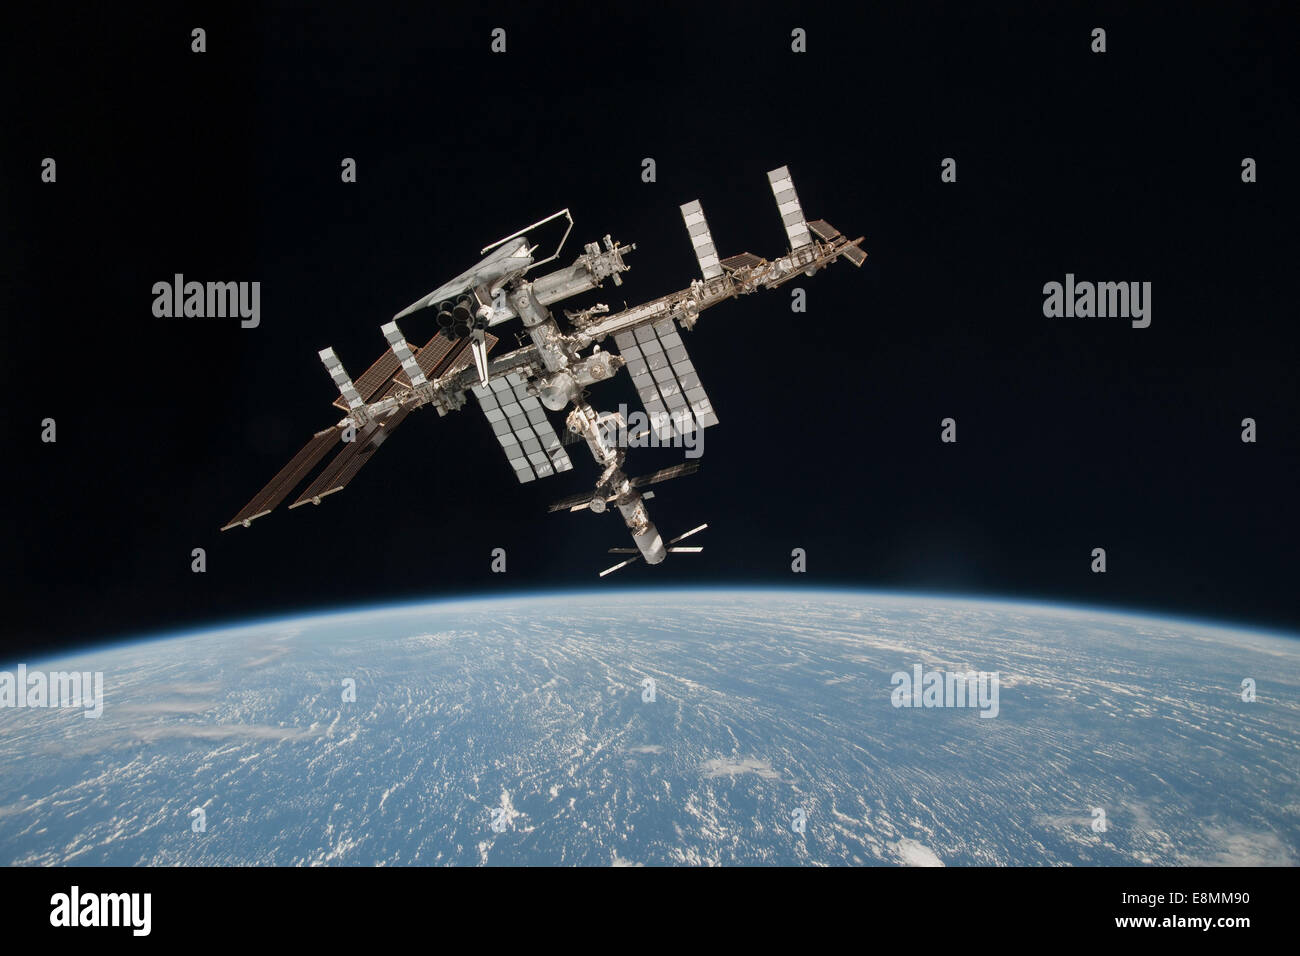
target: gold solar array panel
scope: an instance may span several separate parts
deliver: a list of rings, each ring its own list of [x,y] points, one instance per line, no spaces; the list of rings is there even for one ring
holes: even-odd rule
[[[410,413],[408,408],[400,408],[381,423],[371,442],[350,459],[339,472],[332,487],[324,493],[329,494],[343,489],[355,476],[362,466],[368,462],[380,445],[405,418]]]
[[[400,367],[400,362],[395,354],[390,350],[384,352],[360,378],[353,385],[364,401],[370,402],[383,385],[390,380]],[[350,410],[341,396],[334,400],[333,404],[344,412]]]
[[[222,530],[226,530],[266,514],[273,510],[340,439],[343,430],[335,426],[317,433],[246,506]]]

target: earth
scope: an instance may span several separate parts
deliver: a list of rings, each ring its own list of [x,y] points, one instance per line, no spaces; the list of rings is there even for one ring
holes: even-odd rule
[[[103,865],[666,865],[670,864],[883,865],[1295,865],[1300,854],[1300,644],[1295,638],[1182,621],[1050,606],[852,592],[647,590],[399,606],[294,618],[131,642],[48,661],[24,661],[29,670],[103,672],[103,715],[88,720],[79,707],[0,708],[0,863]],[[997,673],[996,707],[897,706],[896,674],[910,674],[921,671]]]

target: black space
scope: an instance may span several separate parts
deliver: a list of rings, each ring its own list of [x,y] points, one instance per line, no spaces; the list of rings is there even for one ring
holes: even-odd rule
[[[130,18],[115,7],[47,11],[6,28],[0,184],[6,227],[3,280],[5,654],[28,653],[126,635],[354,603],[501,591],[734,583],[938,590],[1122,606],[1298,628],[1296,263],[1296,15],[1288,4],[1196,6],[1136,17],[1116,7],[971,9],[966,5],[697,5],[656,13],[638,3],[576,8],[487,4],[456,13],[437,3],[380,21],[375,10],[246,12],[219,3]],[[807,214],[866,238],[867,266],[837,265],[807,281],[808,313],[792,315],[786,290],[755,294],[710,310],[685,340],[722,422],[707,433],[701,474],[661,486],[651,512],[666,535],[709,521],[703,553],[597,580],[608,547],[629,544],[616,517],[546,515],[547,503],[588,486],[596,470],[584,453],[569,474],[519,487],[475,405],[442,419],[427,409],[411,417],[342,495],[223,534],[217,531],[315,431],[339,419],[316,350],[331,344],[355,377],[386,347],[378,328],[398,310],[475,262],[480,247],[566,205],[578,220],[563,262],[606,233],[636,245],[624,283],[563,305],[637,303],[683,287],[698,273],[677,206],[699,197],[721,254],[778,255],[787,248],[764,173],[788,163]],[[1122,319],[1045,319],[1042,286],[1070,272],[1083,280],[1153,282],[1152,327],[1139,331]],[[179,272],[192,279],[262,282],[262,322],[153,318],[151,286]],[[624,377],[593,392],[598,408],[636,400]],[[680,460],[680,450],[631,453],[631,474]],[[488,52],[492,27],[508,29],[508,53]],[[492,548],[508,549],[508,574],[489,573]],[[791,548],[808,550],[808,574],[790,574]],[[807,29],[810,53],[790,53],[792,27]],[[958,159],[958,183],[940,183],[940,159]],[[1089,52],[1092,27],[1108,29],[1108,53]],[[958,420],[958,444],[939,443],[943,417]],[[340,183],[342,157],[357,159],[359,183]],[[207,29],[208,53],[190,53],[192,27]],[[1108,573],[1090,573],[1091,549],[1107,549]],[[57,159],[57,184],[39,182],[43,157]],[[1245,416],[1258,420],[1258,444],[1239,440]],[[1258,183],[1241,183],[1244,156],[1258,160]],[[190,572],[192,548],[207,549],[207,573]],[[57,419],[57,444],[40,442],[43,418]],[[642,158],[657,160],[658,182],[641,182]],[[418,345],[429,333],[413,320],[403,330]]]

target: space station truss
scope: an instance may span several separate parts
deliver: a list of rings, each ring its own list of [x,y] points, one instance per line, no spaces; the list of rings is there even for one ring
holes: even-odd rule
[[[766,174],[790,247],[769,260],[745,251],[721,258],[699,199],[679,206],[700,273],[685,288],[612,312],[604,302],[566,313],[571,326],[562,328],[547,306],[602,287],[607,278],[620,286],[630,250],[605,234],[602,243],[590,242],[572,264],[528,279],[530,269],[556,260],[574,224],[567,208],[480,250],[480,263],[416,301],[380,328],[389,347],[354,381],[332,347],[317,352],[338,393],[332,404],[345,416],[331,427],[318,432],[222,530],[250,523],[273,510],[306,482],[290,507],[318,503],[346,487],[412,410],[433,406],[441,416],[466,406],[472,393],[520,484],[574,469],[548,412],[571,408],[566,431],[577,445],[585,443],[601,470],[593,490],[567,496],[551,505],[551,511],[615,511],[625,523],[636,547],[609,550],[631,556],[600,573],[603,577],[638,560],[657,565],[669,553],[699,552],[700,546],[679,543],[707,528],[703,524],[665,542],[645,509],[659,483],[694,473],[700,464],[692,459],[632,479],[623,470],[625,452],[602,431],[607,420],[590,404],[588,388],[626,368],[647,414],[649,431],[661,443],[672,443],[720,422],[682,339],[704,311],[728,300],[810,276],[841,258],[858,267],[866,261],[862,237],[850,240],[824,219],[807,220],[787,166]],[[397,322],[427,308],[441,330],[419,348],[408,342]],[[553,254],[535,260],[537,245],[526,233],[561,217],[569,223]],[[499,341],[486,330],[510,319],[520,320],[519,347],[491,360],[487,354]],[[619,354],[601,347],[611,337]]]

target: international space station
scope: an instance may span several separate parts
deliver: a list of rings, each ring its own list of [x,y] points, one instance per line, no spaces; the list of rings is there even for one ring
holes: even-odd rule
[[[584,440],[600,472],[593,490],[558,501],[549,509],[603,513],[613,505],[630,531],[635,547],[609,550],[632,556],[599,573],[603,577],[640,559],[653,566],[671,553],[702,550],[679,542],[707,528],[705,524],[665,542],[647,513],[648,486],[695,471],[699,463],[691,461],[632,478],[623,471],[626,451],[612,436],[626,433],[619,413],[599,413],[588,400],[590,387],[628,370],[659,444],[670,444],[719,422],[678,331],[692,330],[704,309],[760,289],[775,289],[802,274],[810,276],[841,257],[859,268],[866,259],[861,237],[850,241],[825,220],[806,221],[787,167],[767,174],[791,248],[771,262],[747,251],[720,260],[698,199],[679,207],[702,274],[686,288],[613,314],[603,303],[564,313],[564,328],[548,306],[602,287],[607,279],[621,286],[626,256],[636,248],[603,236],[603,246],[591,241],[571,265],[529,278],[536,268],[558,259],[574,225],[567,207],[480,250],[481,262],[405,308],[381,329],[390,347],[354,382],[331,347],[318,353],[340,394],[333,404],[345,414],[335,425],[318,432],[222,530],[247,526],[279,505],[338,444],[345,446],[290,505],[291,510],[342,490],[413,410],[432,405],[441,416],[464,407],[472,393],[521,484],[574,468],[546,412],[564,412],[573,443]],[[425,309],[434,310],[439,330],[423,347],[411,347],[397,323]],[[561,218],[568,224],[554,252],[540,260],[528,234]],[[498,339],[490,330],[516,318],[523,324],[522,346],[492,359]],[[612,337],[618,353],[601,348]]]

